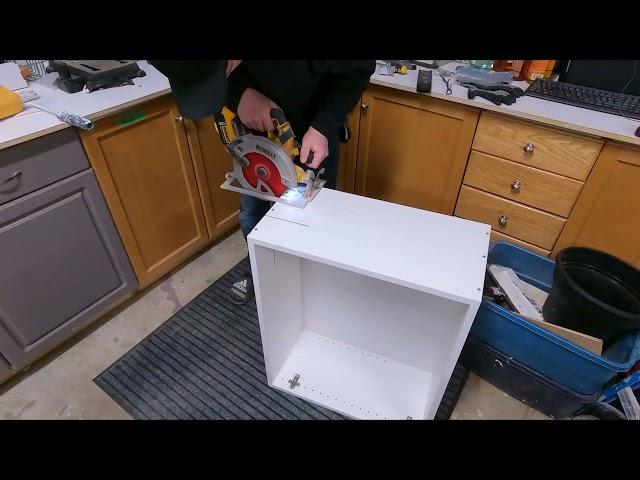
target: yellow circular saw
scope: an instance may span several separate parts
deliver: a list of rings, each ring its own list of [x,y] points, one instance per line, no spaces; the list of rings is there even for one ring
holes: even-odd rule
[[[304,207],[324,185],[325,181],[320,179],[323,169],[317,173],[310,169],[305,169],[293,162],[300,157],[300,146],[292,130],[281,109],[272,108],[271,115],[275,129],[266,135],[251,131],[244,126],[237,115],[225,106],[221,113],[215,117],[217,130],[223,143],[233,159],[233,172],[226,173],[226,181],[220,186],[222,188],[254,196],[266,200]],[[312,151],[308,162],[312,161]]]

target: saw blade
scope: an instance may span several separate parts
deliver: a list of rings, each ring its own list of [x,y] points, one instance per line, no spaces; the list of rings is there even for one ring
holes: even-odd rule
[[[228,145],[228,149],[234,159],[233,166],[235,175],[243,188],[280,197],[287,189],[297,187],[297,177],[295,167],[291,159],[281,147],[266,138],[253,135],[245,135],[235,140]]]

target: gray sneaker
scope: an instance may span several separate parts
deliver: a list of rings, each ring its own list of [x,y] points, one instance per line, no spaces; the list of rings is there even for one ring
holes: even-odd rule
[[[249,302],[254,296],[254,291],[252,278],[248,277],[233,284],[230,290],[230,300],[235,304],[239,305],[243,305]]]

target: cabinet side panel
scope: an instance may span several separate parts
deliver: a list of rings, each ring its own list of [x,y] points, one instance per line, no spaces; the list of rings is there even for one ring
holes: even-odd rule
[[[300,259],[294,256],[286,254],[255,245],[249,239],[249,249],[251,257],[252,273],[255,289],[267,377],[267,382],[271,384],[275,376],[281,369],[294,346],[301,332],[302,327],[301,318],[301,298]]]

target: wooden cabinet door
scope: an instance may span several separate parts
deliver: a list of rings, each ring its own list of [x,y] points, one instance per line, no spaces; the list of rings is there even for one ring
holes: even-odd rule
[[[183,121],[170,97],[166,96],[97,122],[94,130],[81,133],[82,140],[141,286],[145,287],[179,265],[208,243],[208,235]]]
[[[363,94],[357,156],[356,179],[356,193],[362,195],[432,211],[448,214],[453,213],[464,173],[478,119],[478,110],[473,108],[429,97],[373,86]]]
[[[92,171],[87,170],[0,206],[0,310],[0,371],[3,359],[15,369],[21,368],[53,348],[130,296],[136,288],[134,275]]]
[[[209,238],[213,240],[218,238],[237,226],[240,203],[240,194],[223,189],[219,187],[225,180],[225,174],[233,170],[232,159],[224,147],[217,131],[212,117],[194,121],[189,120],[185,122],[188,138],[194,164],[196,177],[202,201]]]
[[[341,143],[339,151],[339,161],[337,181],[337,189],[349,193],[355,193],[355,180],[358,144],[360,121],[360,117],[361,101],[359,101],[355,108],[347,117],[347,123],[351,136],[347,143]]]
[[[640,149],[610,143],[605,146],[584,186],[571,214],[553,250],[553,255],[567,246],[583,246],[595,248],[612,254],[640,268],[640,194],[637,189],[640,184]]]

